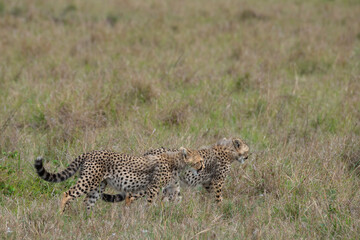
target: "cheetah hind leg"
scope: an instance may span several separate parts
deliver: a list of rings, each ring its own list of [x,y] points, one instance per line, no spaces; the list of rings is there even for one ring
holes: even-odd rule
[[[63,194],[63,198],[62,198],[60,210],[62,214],[63,212],[67,210],[69,203],[74,199],[84,194],[85,194],[89,193],[99,187],[99,177],[95,175],[88,175],[86,176],[84,175],[80,177],[75,186],[72,187],[67,191]],[[88,182],[86,183],[91,186],[89,189],[83,188],[84,182]]]
[[[105,181],[100,182],[100,187],[97,189],[93,190],[87,194],[86,199],[85,197],[84,202],[86,206],[88,212],[89,212],[96,202],[100,197],[104,191],[107,185],[106,179]]]
[[[70,201],[74,199],[74,197],[70,196],[69,192],[64,192],[63,195],[63,197],[61,201],[60,212],[60,214],[63,214],[69,207],[69,205]]]

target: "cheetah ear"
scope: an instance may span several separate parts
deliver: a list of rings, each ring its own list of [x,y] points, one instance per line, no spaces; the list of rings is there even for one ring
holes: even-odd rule
[[[186,158],[187,157],[188,151],[186,148],[182,147],[180,147],[179,150],[182,155]]]
[[[233,142],[233,146],[234,144],[235,148],[240,148],[240,147],[242,144],[240,140],[238,139],[234,139]]]

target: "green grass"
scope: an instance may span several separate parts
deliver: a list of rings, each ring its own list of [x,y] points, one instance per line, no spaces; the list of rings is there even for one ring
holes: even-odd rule
[[[358,23],[359,4],[357,0],[267,1],[133,1],[54,1],[32,0],[28,1],[0,1],[0,223],[0,235],[10,239],[36,238],[49,239],[240,239],[357,239],[360,232],[359,184],[360,138],[360,27]],[[240,137],[247,141],[253,154],[244,167],[234,163],[225,185],[224,203],[218,206],[209,195],[199,188],[182,188],[183,201],[179,204],[166,203],[149,206],[141,199],[128,210],[121,204],[109,204],[99,201],[91,215],[87,215],[81,199],[74,202],[68,216],[59,216],[58,209],[61,193],[74,184],[76,177],[59,184],[46,183],[37,177],[33,168],[34,159],[40,155],[44,156],[48,170],[58,171],[64,168],[79,154],[96,149],[107,149],[136,155],[158,146],[198,148],[229,136]]]

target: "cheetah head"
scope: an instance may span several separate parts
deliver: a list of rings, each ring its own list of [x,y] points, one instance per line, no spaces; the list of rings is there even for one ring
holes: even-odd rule
[[[218,142],[217,145],[220,145],[228,147],[232,152],[235,159],[236,160],[241,163],[243,163],[248,159],[249,151],[249,147],[242,139],[238,138],[234,138],[228,139],[224,138]]]
[[[183,147],[179,147],[179,152],[183,155],[185,163],[186,163],[193,168],[198,172],[204,168],[204,160],[196,150],[190,150]]]

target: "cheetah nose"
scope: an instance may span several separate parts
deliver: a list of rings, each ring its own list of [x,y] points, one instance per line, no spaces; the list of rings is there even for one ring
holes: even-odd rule
[[[245,159],[243,160],[247,160],[248,158],[248,156],[247,156],[243,158]]]

